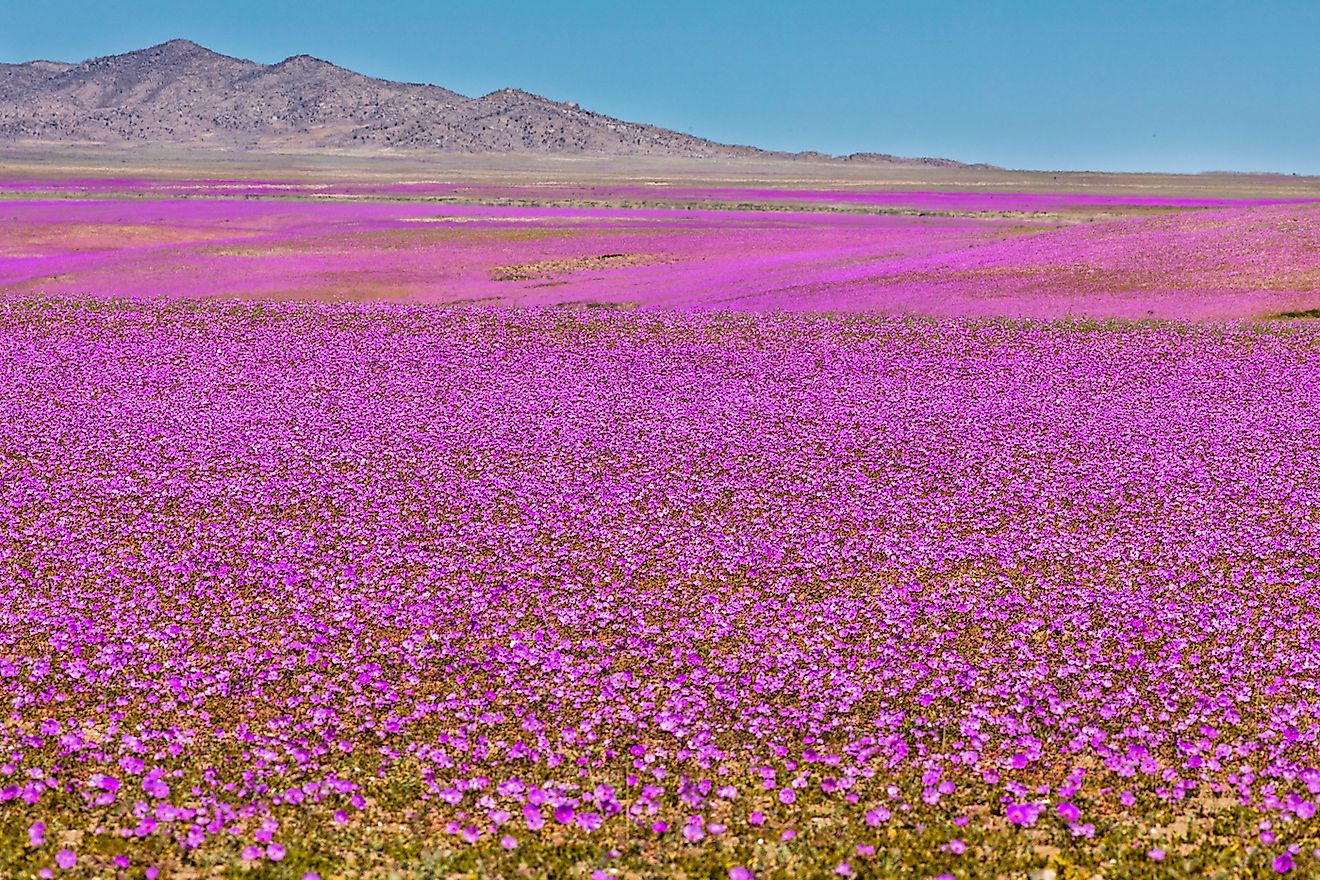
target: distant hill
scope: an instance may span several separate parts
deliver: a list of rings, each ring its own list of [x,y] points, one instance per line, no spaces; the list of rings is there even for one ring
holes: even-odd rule
[[[785,154],[715,142],[655,126],[624,121],[515,89],[504,89],[473,99],[434,85],[400,83],[368,77],[304,54],[271,65],[225,56],[183,39],[148,48],[73,64],[44,61],[0,65],[0,144],[100,145],[141,143],[195,145],[242,149],[385,149],[409,152],[576,154],[627,156],[824,159],[820,153]],[[913,159],[870,153],[846,157],[846,161],[948,167],[961,165],[948,159]]]

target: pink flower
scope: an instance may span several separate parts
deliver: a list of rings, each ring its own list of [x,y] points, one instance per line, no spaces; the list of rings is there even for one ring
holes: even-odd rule
[[[270,843],[265,850],[265,855],[269,860],[279,862],[286,856],[286,849],[278,843]]]
[[[43,822],[38,821],[33,823],[28,829],[29,845],[33,847],[41,847],[44,843],[44,836],[46,827]]]
[[[506,834],[501,838],[500,843],[501,847],[506,850],[512,850],[516,848],[518,844],[517,839],[511,835]]]
[[[950,851],[958,855],[963,854],[967,849],[965,842],[958,838],[950,839],[949,846]]]
[[[170,794],[170,786],[157,776],[148,775],[144,780],[142,784],[142,788],[143,792],[152,797],[158,799],[164,799]]]
[[[759,811],[754,811],[749,814],[748,819],[749,824],[755,826],[759,826],[763,824],[765,820],[764,814]]]
[[[780,790],[778,797],[779,801],[784,804],[793,804],[796,799],[796,794],[792,788],[785,788]]]
[[[1153,848],[1147,852],[1147,856],[1152,860],[1161,861],[1165,858],[1165,852],[1159,848]]]
[[[1011,823],[1025,827],[1029,827],[1035,824],[1039,814],[1039,806],[1031,803],[1012,803],[1006,806],[1006,816]]]
[[[1070,802],[1065,801],[1058,804],[1057,809],[1059,816],[1068,822],[1074,822],[1079,818],[1080,814],[1079,808]]]
[[[840,862],[834,870],[834,874],[838,876],[845,877],[851,876],[852,872],[851,865],[847,862]]]
[[[62,870],[68,870],[74,867],[77,863],[77,856],[75,852],[66,848],[59,851],[55,857],[56,863]]]
[[[1272,866],[1274,871],[1281,874],[1290,872],[1294,866],[1292,855],[1288,852],[1284,852],[1274,860]]]
[[[754,880],[754,875],[749,869],[740,866],[736,866],[729,869],[728,874],[729,880]]]

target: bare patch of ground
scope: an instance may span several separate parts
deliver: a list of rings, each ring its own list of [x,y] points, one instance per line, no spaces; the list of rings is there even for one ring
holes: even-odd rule
[[[491,279],[497,281],[523,281],[548,279],[562,274],[627,266],[650,264],[656,261],[652,256],[641,254],[629,254],[617,253],[568,259],[557,259],[494,267],[490,274]]]

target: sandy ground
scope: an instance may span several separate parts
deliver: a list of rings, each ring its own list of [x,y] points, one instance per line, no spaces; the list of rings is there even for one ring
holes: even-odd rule
[[[368,182],[379,183],[426,180],[490,184],[544,184],[559,183],[611,185],[634,183],[716,186],[724,185],[854,189],[883,188],[943,189],[1018,192],[1082,192],[1235,198],[1277,197],[1320,198],[1320,178],[1265,174],[1212,174],[1192,175],[992,170],[856,164],[814,161],[753,161],[491,155],[422,157],[403,154],[274,154],[186,151],[175,148],[88,148],[85,152],[67,151],[53,157],[47,149],[0,148],[0,176],[62,177],[124,175],[169,178],[221,177]]]

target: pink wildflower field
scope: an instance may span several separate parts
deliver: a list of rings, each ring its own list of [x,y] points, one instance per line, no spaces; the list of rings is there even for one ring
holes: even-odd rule
[[[25,878],[786,877],[1028,878],[1317,876],[1320,872],[1320,323],[1299,317],[1320,306],[1320,207],[1312,203],[988,193],[567,189],[563,192],[205,181],[4,181],[0,190],[0,876]]]
[[[675,187],[482,187],[185,181],[0,179],[0,294],[67,294],[96,297],[376,300],[524,306],[597,305],[750,311],[854,312],[959,317],[1241,319],[1312,308],[1320,303],[1320,201],[989,192],[776,190]]]

